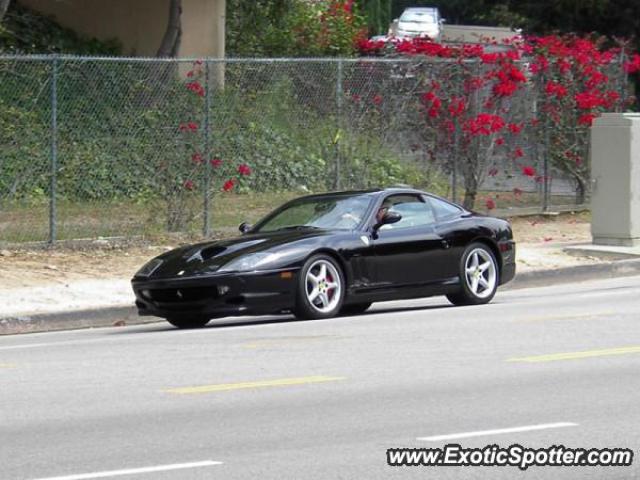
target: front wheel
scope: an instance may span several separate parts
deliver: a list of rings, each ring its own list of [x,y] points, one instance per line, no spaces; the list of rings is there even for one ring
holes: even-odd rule
[[[345,285],[344,276],[338,262],[332,257],[325,254],[318,254],[311,257],[307,260],[299,273],[294,312],[295,316],[300,319],[316,319],[333,317],[339,312],[343,304]]]
[[[455,305],[474,305],[485,304],[491,301],[496,292],[499,281],[499,274],[496,260],[492,251],[485,245],[481,243],[473,243],[466,248],[460,263],[460,270],[461,288],[460,292],[447,295],[448,300]]]
[[[183,329],[192,329],[201,328],[205,326],[209,322],[209,318],[198,318],[200,317],[192,318],[167,318],[167,321],[172,325],[178,328]]]

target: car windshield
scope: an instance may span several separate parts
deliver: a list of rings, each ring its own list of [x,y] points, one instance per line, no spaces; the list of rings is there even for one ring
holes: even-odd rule
[[[424,23],[434,23],[436,22],[434,14],[429,12],[419,12],[413,11],[415,12],[406,12],[401,15],[400,20],[401,22]]]
[[[267,217],[254,228],[253,232],[269,232],[281,230],[304,229],[354,229],[362,222],[371,202],[371,196],[366,194],[356,195],[336,195],[304,198],[291,202]]]

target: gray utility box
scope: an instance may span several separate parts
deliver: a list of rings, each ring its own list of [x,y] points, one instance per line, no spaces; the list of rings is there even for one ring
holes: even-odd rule
[[[591,205],[592,213],[591,231],[594,245],[636,246],[640,244],[640,114],[605,113],[594,121],[591,131],[591,147],[592,189]]]

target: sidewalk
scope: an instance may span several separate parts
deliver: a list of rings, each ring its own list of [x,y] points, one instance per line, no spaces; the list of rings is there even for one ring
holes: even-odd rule
[[[129,282],[135,271],[148,260],[171,247],[167,245],[123,248],[91,249],[80,251],[0,251],[0,334],[88,326],[104,326],[150,322],[157,320],[152,317],[138,317],[134,307],[134,298]],[[621,275],[640,274],[640,259],[613,261],[605,257],[599,258],[566,253],[564,249],[568,246],[587,242],[589,238],[589,227],[586,220],[569,216],[559,220],[514,219],[513,223],[517,246],[517,278],[507,288],[516,288]]]

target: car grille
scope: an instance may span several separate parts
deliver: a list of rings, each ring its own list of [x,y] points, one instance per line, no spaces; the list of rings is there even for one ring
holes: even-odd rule
[[[214,299],[218,297],[218,291],[216,287],[191,287],[187,288],[150,289],[143,292],[145,296],[154,301],[166,303],[195,302],[205,300]]]

